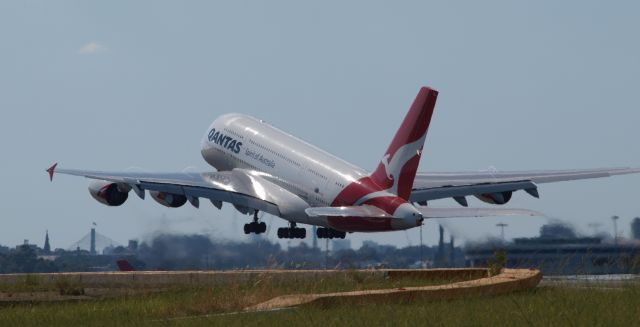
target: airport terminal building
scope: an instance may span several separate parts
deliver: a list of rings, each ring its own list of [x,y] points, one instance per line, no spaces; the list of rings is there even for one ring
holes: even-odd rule
[[[509,268],[532,268],[539,269],[546,275],[622,274],[640,273],[640,244],[637,240],[613,241],[606,241],[601,237],[576,237],[573,232],[568,232],[558,225],[547,225],[542,227],[540,237],[530,238],[517,238],[511,243],[497,242],[468,247],[465,251],[465,266],[470,267],[484,267],[495,261],[497,251],[503,251],[506,256],[505,266]]]

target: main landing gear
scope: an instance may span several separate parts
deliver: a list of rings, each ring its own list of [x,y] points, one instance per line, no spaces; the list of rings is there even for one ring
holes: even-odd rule
[[[318,228],[316,233],[318,238],[322,239],[325,238],[330,239],[337,238],[344,239],[346,236],[346,232],[339,231],[329,228]]]
[[[292,222],[289,228],[279,228],[277,232],[277,234],[278,238],[283,239],[293,239],[295,238],[300,239],[304,239],[306,236],[306,229],[302,228],[298,228],[296,227],[296,223]]]
[[[244,225],[244,233],[247,234],[253,233],[258,234],[265,233],[266,231],[266,224],[263,222],[258,222],[258,211],[254,212],[253,222]]]

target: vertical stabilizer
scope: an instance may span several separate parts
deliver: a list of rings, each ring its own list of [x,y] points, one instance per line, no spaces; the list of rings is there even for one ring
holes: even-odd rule
[[[119,271],[135,271],[135,268],[131,265],[129,261],[125,259],[120,259],[122,260],[117,260],[117,264],[119,269]]]
[[[428,87],[422,87],[377,168],[372,174],[371,179],[382,188],[391,192],[406,200],[409,200],[410,195],[422,152],[423,147],[434,109],[438,94],[438,92]]]

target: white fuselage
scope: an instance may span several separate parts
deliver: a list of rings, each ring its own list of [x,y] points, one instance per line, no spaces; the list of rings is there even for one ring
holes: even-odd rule
[[[253,170],[265,173],[263,177],[295,194],[312,206],[329,206],[340,192],[348,185],[367,175],[366,171],[253,117],[240,114],[226,114],[215,120],[211,125],[202,141],[202,155],[205,161],[220,171],[231,170],[237,168]]]
[[[215,120],[209,128],[202,141],[202,154],[205,161],[220,171],[230,171],[236,169],[243,169],[261,173],[260,177],[282,188],[302,200],[309,207],[328,207],[344,205],[344,198],[352,194],[353,189],[347,187],[355,187],[359,192],[366,188],[361,182],[370,175],[364,170],[251,116],[239,114],[226,114]],[[408,219],[398,219],[363,217],[351,217],[336,219],[328,217],[309,217],[300,206],[290,214],[281,214],[280,217],[293,222],[329,227],[345,231],[381,231],[409,229],[421,225],[416,219],[417,212],[413,206],[401,200],[404,204],[395,206],[393,215]],[[363,200],[355,205],[376,197],[399,200],[396,195],[377,188],[375,192],[368,190],[360,194]]]

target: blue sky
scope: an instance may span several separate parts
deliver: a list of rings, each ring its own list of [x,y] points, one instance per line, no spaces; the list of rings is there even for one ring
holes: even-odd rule
[[[256,116],[369,170],[375,166],[421,85],[429,85],[441,91],[421,165],[423,171],[558,169],[640,165],[640,151],[637,146],[640,78],[639,5],[636,1],[532,1],[444,2],[338,1],[313,2],[285,1],[180,2],[158,1],[4,1],[0,3],[0,146],[2,153],[0,200],[0,244],[15,245],[26,239],[42,244],[45,228],[50,230],[52,246],[65,248],[83,236],[95,221],[100,232],[124,244],[130,238],[144,239],[159,231],[208,233],[216,238],[243,240],[242,225],[249,220],[227,208],[220,211],[207,204],[198,210],[188,207],[172,210],[133,197],[123,207],[107,208],[90,199],[84,179],[61,176],[50,184],[43,170],[56,161],[66,168],[166,171],[209,169],[199,154],[199,140],[212,120],[226,112],[241,112]],[[621,215],[620,226],[626,236],[631,218],[640,216],[638,176],[540,186],[540,201],[518,192],[509,206],[536,209],[588,232],[587,224],[599,222],[603,231],[611,231],[610,215]],[[547,219],[514,217],[507,219],[451,219],[448,227],[463,241],[498,235],[497,221],[508,221],[507,236],[533,236]],[[418,229],[406,232],[352,235],[354,246],[366,239],[403,246],[418,243]],[[434,243],[438,234],[433,222],[424,228],[426,242]],[[454,201],[444,200],[433,205],[452,206]],[[274,228],[286,225],[283,221],[273,218]]]

